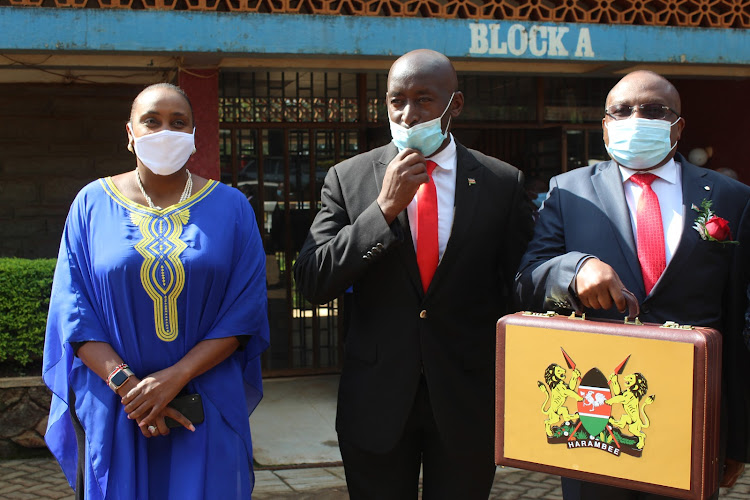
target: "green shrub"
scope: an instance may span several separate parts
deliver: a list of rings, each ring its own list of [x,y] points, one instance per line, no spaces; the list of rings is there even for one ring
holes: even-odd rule
[[[55,259],[37,259],[33,260],[14,258],[0,258],[0,362],[23,367],[33,362],[37,362],[42,358],[46,322],[55,264]]]

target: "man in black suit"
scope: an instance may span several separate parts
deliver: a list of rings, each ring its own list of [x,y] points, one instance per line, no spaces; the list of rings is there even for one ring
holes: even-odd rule
[[[347,334],[338,401],[337,430],[351,499],[417,499],[419,466],[423,464],[423,498],[488,498],[494,476],[494,322],[509,310],[513,277],[531,233],[532,220],[524,192],[522,175],[515,167],[459,145],[449,132],[451,121],[458,117],[465,103],[453,68],[446,56],[430,50],[416,50],[401,57],[392,65],[388,79],[387,103],[393,142],[338,164],[329,171],[321,194],[322,205],[296,262],[295,278],[303,294],[314,304],[333,300],[353,284],[351,325]]]
[[[641,304],[641,321],[659,323],[668,321],[715,328],[723,333],[723,400],[721,454],[745,463],[750,440],[748,429],[749,404],[747,374],[750,358],[742,342],[744,299],[750,261],[750,188],[723,175],[690,164],[675,151],[684,125],[679,94],[669,81],[650,71],[636,71],[625,76],[608,94],[603,127],[605,144],[612,160],[570,171],[552,179],[532,240],[521,264],[516,281],[520,307],[533,310],[574,309],[592,316],[621,319],[626,306],[622,290],[631,290]],[[577,481],[563,479],[564,500],[591,499],[651,499],[657,496]]]

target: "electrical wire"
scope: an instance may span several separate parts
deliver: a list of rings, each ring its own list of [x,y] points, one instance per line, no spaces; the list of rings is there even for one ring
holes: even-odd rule
[[[93,78],[110,78],[122,80],[126,80],[135,77],[152,75],[160,72],[165,80],[170,73],[180,72],[180,63],[174,57],[175,66],[171,68],[165,68],[159,71],[147,71],[135,72],[122,75],[93,73],[86,73],[78,75],[74,74],[69,70],[65,73],[52,70],[39,66],[50,59],[52,55],[47,55],[43,61],[36,63],[28,63],[11,57],[5,54],[0,54],[0,56],[11,62],[11,65],[15,65],[49,74],[64,79],[67,83],[71,83],[75,82],[96,84],[101,82],[90,79]],[[173,79],[170,76],[169,80]]]

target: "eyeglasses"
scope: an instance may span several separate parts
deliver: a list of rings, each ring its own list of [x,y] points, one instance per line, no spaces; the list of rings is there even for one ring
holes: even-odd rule
[[[647,103],[638,105],[631,106],[624,104],[618,104],[610,106],[605,109],[606,114],[617,120],[627,119],[637,110],[639,116],[646,119],[662,120],[666,118],[668,113],[672,113],[679,118],[680,116],[677,112],[665,105],[654,103]]]

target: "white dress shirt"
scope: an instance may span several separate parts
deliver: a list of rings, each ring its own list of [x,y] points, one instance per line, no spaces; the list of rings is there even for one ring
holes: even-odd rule
[[[672,158],[668,163],[656,169],[647,172],[658,176],[651,185],[658,198],[660,207],[664,233],[666,265],[668,265],[678,246],[683,228],[683,209],[681,167]],[[643,189],[629,179],[632,175],[644,172],[620,166],[625,196],[629,210],[634,237],[637,246],[637,204]]]
[[[436,187],[438,206],[438,230],[439,258],[442,259],[451,232],[454,214],[455,191],[457,158],[456,153],[456,145],[451,133],[449,145],[437,154],[427,158],[437,164],[433,172],[432,177]],[[417,234],[416,230],[417,212],[417,199],[416,195],[406,208],[415,252],[417,247]]]

